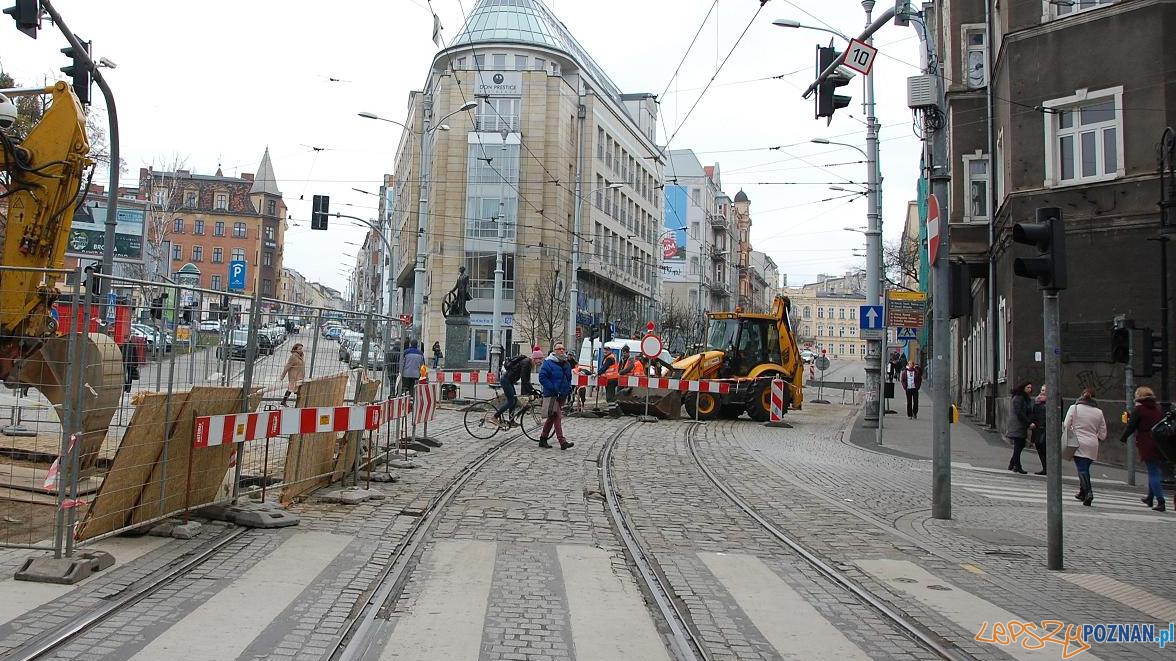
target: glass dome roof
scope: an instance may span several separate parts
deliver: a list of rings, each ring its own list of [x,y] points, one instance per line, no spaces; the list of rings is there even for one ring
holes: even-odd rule
[[[619,99],[622,93],[571,34],[566,27],[541,0],[480,0],[469,15],[462,29],[450,43],[450,47],[465,46],[489,42],[511,42],[548,48],[560,51],[568,55],[594,79],[598,85],[604,86],[611,95]]]

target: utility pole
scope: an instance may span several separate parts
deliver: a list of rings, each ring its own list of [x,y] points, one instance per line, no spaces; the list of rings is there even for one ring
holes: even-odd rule
[[[877,122],[875,114],[874,87],[872,72],[864,77],[864,92],[863,109],[866,116],[867,188],[868,203],[866,241],[867,263],[866,305],[883,305],[881,286],[882,276],[881,254],[882,250],[880,197],[881,193],[878,166],[879,147]],[[865,400],[864,427],[877,429],[877,441],[881,441],[883,409],[881,367],[884,358],[885,330],[884,326],[882,339],[867,338]],[[874,0],[863,0],[862,5],[865,11],[867,30],[871,25]]]
[[[574,217],[571,240],[571,260],[569,278],[567,325],[565,332],[565,346],[570,351],[577,352],[572,355],[578,355],[578,348],[575,342],[578,323],[580,255],[583,199],[582,190],[583,168],[584,130],[586,112],[583,90],[581,81],[581,92],[578,98],[577,120],[578,124],[578,134],[575,175],[575,198]]]
[[[428,225],[429,170],[432,142],[430,126],[432,116],[433,96],[425,92],[422,113],[422,126],[420,146],[420,161],[417,242],[416,247],[416,258],[414,272],[414,302],[412,322],[412,337],[423,343],[422,327],[424,312],[425,262],[427,251],[426,229]]]
[[[506,221],[505,201],[500,201],[499,213],[495,220],[497,238],[496,261],[494,275],[494,286],[491,351],[489,359],[489,366],[492,372],[501,368],[504,349],[502,327],[502,301],[504,281],[503,256],[503,226]]]

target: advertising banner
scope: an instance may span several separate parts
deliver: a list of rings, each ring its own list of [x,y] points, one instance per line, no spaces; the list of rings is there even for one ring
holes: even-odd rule
[[[661,254],[665,270],[661,277],[667,282],[682,281],[686,276],[687,226],[688,199],[686,187],[668,184],[665,188],[665,226],[660,241]]]
[[[101,256],[103,252],[105,229],[106,208],[104,204],[96,206],[90,205],[79,207],[74,214],[67,246],[67,254],[74,257]],[[143,245],[145,209],[131,206],[124,207],[121,200],[116,212],[117,225],[115,237],[114,256],[116,260],[139,262],[143,260]]]

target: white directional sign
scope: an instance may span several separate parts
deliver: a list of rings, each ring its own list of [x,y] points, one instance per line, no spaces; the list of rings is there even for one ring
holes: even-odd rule
[[[864,75],[869,75],[875,58],[877,54],[877,49],[867,44],[856,39],[852,39],[848,45],[844,60],[844,66],[854,70]]]
[[[867,330],[875,329],[879,330],[884,328],[884,310],[883,306],[877,305],[860,305],[859,315],[860,329]]]

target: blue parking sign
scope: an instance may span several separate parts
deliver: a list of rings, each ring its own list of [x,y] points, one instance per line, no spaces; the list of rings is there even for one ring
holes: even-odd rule
[[[247,263],[243,260],[233,260],[229,262],[228,272],[229,271],[228,284],[229,290],[240,291],[245,290],[246,286]]]

